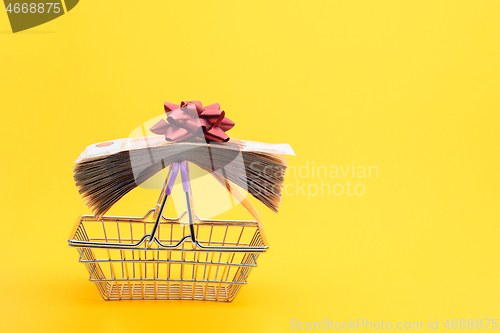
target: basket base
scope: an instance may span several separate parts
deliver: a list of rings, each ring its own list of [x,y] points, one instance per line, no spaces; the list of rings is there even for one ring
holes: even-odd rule
[[[191,282],[158,282],[154,283],[148,282],[131,282],[123,281],[122,283],[94,281],[103,299],[108,300],[193,300],[216,301],[224,301],[229,302],[233,300],[242,285],[234,285],[207,283]]]

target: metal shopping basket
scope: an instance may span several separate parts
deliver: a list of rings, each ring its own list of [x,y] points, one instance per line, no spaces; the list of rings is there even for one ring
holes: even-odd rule
[[[255,220],[209,220],[199,218],[194,210],[192,192],[189,180],[188,162],[175,163],[170,169],[156,207],[148,211],[144,217],[132,217],[104,216],[99,218],[89,215],[80,216],[68,241],[70,246],[77,248],[80,255],[79,259],[86,267],[90,275],[89,281],[94,281],[100,293],[105,300],[147,299],[168,299],[230,301],[234,299],[242,286],[247,283],[247,279],[252,269],[257,266],[257,260],[260,254],[266,251],[269,247],[260,223]],[[162,215],[179,171],[181,175],[187,210],[177,218],[167,218]],[[187,223],[180,222],[187,216]]]

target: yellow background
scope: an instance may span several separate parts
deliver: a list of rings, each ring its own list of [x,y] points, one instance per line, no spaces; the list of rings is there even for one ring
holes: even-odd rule
[[[278,332],[290,330],[290,319],[302,321],[365,319],[372,321],[397,322],[439,320],[499,317],[499,166],[498,145],[500,69],[500,1],[100,1],[82,0],[71,12],[51,22],[25,32],[11,34],[6,12],[0,14],[0,129],[2,150],[0,204],[0,331],[55,332],[195,331],[202,332]],[[67,247],[67,238],[78,215],[88,213],[72,181],[73,162],[88,144],[125,137],[139,124],[161,113],[163,101],[194,100],[210,103],[219,102],[237,125],[228,133],[236,138],[275,143],[289,142],[298,156],[287,159],[296,168],[311,163],[328,166],[377,165],[380,176],[362,180],[367,192],[362,196],[324,196],[284,195],[278,216],[254,201],[261,214],[271,249],[266,253],[233,303],[182,301],[102,301],[74,249]],[[156,191],[136,190],[115,208],[114,213],[140,215],[155,202]],[[290,176],[286,183],[319,184],[320,179]],[[331,185],[349,179],[326,179]]]

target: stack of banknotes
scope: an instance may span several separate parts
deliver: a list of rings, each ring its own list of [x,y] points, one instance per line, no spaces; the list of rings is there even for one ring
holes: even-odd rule
[[[74,168],[74,180],[88,207],[98,216],[102,216],[123,196],[175,162],[186,161],[193,163],[212,175],[222,184],[229,182],[236,185],[260,201],[276,213],[279,207],[287,164],[284,155],[295,155],[289,144],[270,144],[232,139],[228,142],[222,143],[190,142],[166,142],[162,136],[147,137],[122,139],[91,145],[79,156]]]

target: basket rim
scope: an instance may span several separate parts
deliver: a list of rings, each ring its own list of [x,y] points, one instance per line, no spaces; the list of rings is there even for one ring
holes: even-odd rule
[[[187,241],[192,239],[190,235],[184,236],[177,244],[171,245],[163,245],[156,236],[152,239],[158,246],[158,248],[145,247],[141,246],[152,237],[150,234],[145,235],[136,243],[108,243],[76,240],[76,235],[81,226],[85,221],[94,222],[105,222],[109,221],[135,223],[155,224],[155,221],[149,221],[145,220],[156,210],[152,208],[142,217],[118,216],[107,216],[97,217],[93,215],[81,215],[77,220],[72,230],[68,239],[68,244],[70,247],[85,248],[94,248],[130,250],[137,249],[159,251],[157,250],[176,251],[191,251],[214,252],[231,252],[254,253],[260,253],[265,252],[269,249],[269,245],[261,224],[258,220],[233,220],[211,219],[202,219],[195,215],[196,220],[194,225],[212,225],[221,224],[235,226],[245,226],[256,227],[261,240],[262,246],[207,246],[203,245],[195,239],[192,243],[192,249],[181,249],[182,245]],[[180,219],[187,213],[185,212],[177,218],[167,218],[161,215],[162,224],[181,224]]]

